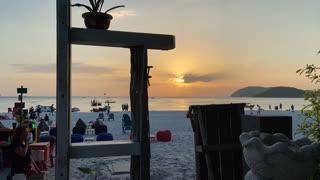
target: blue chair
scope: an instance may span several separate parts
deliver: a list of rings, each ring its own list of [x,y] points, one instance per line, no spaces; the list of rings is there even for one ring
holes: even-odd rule
[[[112,134],[108,133],[103,133],[99,134],[96,138],[96,141],[112,141],[113,139],[113,138]]]
[[[104,114],[103,113],[99,113],[97,120],[98,119],[102,119],[104,122]]]
[[[114,114],[112,113],[111,112],[108,116],[108,120],[112,120],[110,119],[114,120]]]
[[[124,135],[126,132],[126,130],[131,130],[131,126],[132,122],[129,115],[127,114],[123,114],[122,121],[122,131]]]
[[[80,134],[72,134],[71,137],[71,143],[83,142],[84,140],[83,136]]]

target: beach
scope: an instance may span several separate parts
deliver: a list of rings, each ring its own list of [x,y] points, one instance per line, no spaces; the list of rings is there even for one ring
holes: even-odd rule
[[[150,171],[151,179],[155,180],[188,179],[195,179],[196,174],[195,169],[194,133],[191,126],[190,119],[186,118],[186,111],[149,111],[150,127],[150,133],[155,134],[159,131],[166,130],[170,130],[172,134],[172,140],[169,142],[162,142],[155,140],[151,140],[151,150]],[[116,157],[86,158],[82,159],[72,159],[70,162],[70,179],[92,179],[94,175],[88,175],[83,173],[78,170],[78,167],[86,167],[96,170],[98,175],[98,179],[108,179],[112,180],[129,179],[130,161],[130,156],[118,156]],[[130,115],[130,112],[123,112],[119,111],[117,112],[112,112],[115,116],[115,120],[107,121],[106,119],[104,122],[108,127],[108,132],[112,134],[115,140],[129,140],[129,131],[124,134],[122,133],[121,124],[122,114],[127,113]],[[269,111],[263,110],[259,115],[257,111],[245,111],[245,114],[257,116],[267,116],[271,115],[278,116],[292,116],[293,124],[293,137],[295,139],[302,135],[296,134],[295,129],[303,117],[300,115],[300,111]],[[91,112],[74,112],[71,117],[72,121],[71,126],[73,128],[76,122],[80,117],[88,125],[89,121],[93,121],[97,118],[99,113]],[[54,179],[54,168],[48,168],[48,179]],[[4,125],[11,126],[11,120],[7,121],[1,121]],[[56,123],[55,112],[50,118],[54,124]],[[104,112],[105,118],[107,114]],[[40,116],[44,116],[43,112]]]

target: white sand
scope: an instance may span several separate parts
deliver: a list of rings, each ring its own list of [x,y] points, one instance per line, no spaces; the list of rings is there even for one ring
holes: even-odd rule
[[[150,165],[151,169],[150,173],[153,180],[191,179],[195,179],[195,167],[194,136],[190,122],[190,120],[186,118],[186,112],[179,111],[152,111],[150,114],[150,132],[155,135],[157,131],[164,130],[170,130],[172,133],[172,142],[161,142],[155,141],[151,142],[151,161]],[[93,179],[93,176],[84,174],[77,169],[79,167],[86,167],[94,169],[98,172],[98,179],[111,179],[116,180],[125,179],[129,179],[129,170],[130,156],[121,156],[119,157],[87,158],[88,159],[75,159],[71,160],[70,179]],[[129,133],[125,134],[122,134],[121,125],[121,120],[123,112],[113,112],[115,115],[115,121],[105,121],[108,127],[108,131],[113,134],[114,140],[128,139]],[[293,116],[293,128],[294,130],[297,124],[303,118],[299,115],[300,111],[291,112],[289,111],[261,111],[261,115],[266,115]],[[74,127],[76,121],[79,117],[86,122],[93,121],[98,117],[98,113],[84,112],[78,112],[76,113],[72,113],[72,127]],[[48,179],[54,179],[54,168],[49,168],[48,173]],[[246,114],[250,114],[257,115],[257,111],[246,111]],[[55,121],[55,114],[49,118]],[[11,126],[10,120],[6,122]],[[117,172],[121,174],[112,174]]]

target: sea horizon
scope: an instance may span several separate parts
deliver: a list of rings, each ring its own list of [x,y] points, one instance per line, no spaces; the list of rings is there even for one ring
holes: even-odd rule
[[[195,105],[218,104],[243,103],[249,103],[255,105],[253,109],[257,111],[257,104],[264,110],[269,110],[269,104],[274,111],[275,106],[280,106],[282,103],[282,110],[287,110],[291,108],[291,105],[294,105],[295,110],[299,110],[305,105],[309,103],[302,98],[268,98],[230,97],[218,97],[208,96],[202,97],[196,96],[192,97],[164,96],[148,96],[149,110],[152,111],[187,111],[190,105]],[[130,96],[72,96],[71,99],[72,107],[76,107],[80,109],[81,112],[89,112],[94,108],[104,107],[107,103],[104,102],[107,100],[112,100],[116,103],[109,103],[111,107],[111,111],[122,111],[121,104],[129,104],[129,111],[130,109]],[[49,106],[53,104],[56,108],[56,96],[24,96],[23,100],[25,103],[25,108],[34,107],[38,105]],[[13,107],[15,102],[21,102],[18,100],[18,96],[0,96],[0,112],[6,112],[9,107]],[[91,106],[91,100],[95,99],[100,102],[101,102],[101,106]]]

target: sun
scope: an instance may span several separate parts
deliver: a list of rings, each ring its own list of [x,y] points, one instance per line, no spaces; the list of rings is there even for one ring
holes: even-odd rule
[[[184,80],[182,75],[181,77],[179,77],[175,78],[175,82],[180,83],[184,83]]]

